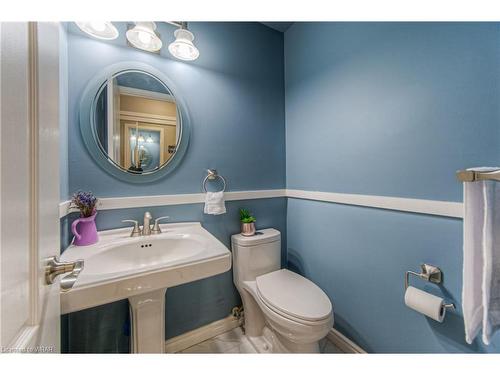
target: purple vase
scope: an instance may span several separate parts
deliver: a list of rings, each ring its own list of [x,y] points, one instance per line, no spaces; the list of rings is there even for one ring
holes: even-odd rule
[[[91,245],[98,242],[98,235],[95,220],[97,213],[96,211],[92,216],[88,217],[82,217],[75,220],[72,224],[71,229],[74,236],[73,244],[77,246],[84,246]]]

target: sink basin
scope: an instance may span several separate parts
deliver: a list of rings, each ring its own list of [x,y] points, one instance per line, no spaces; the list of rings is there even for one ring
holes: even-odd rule
[[[116,238],[105,245],[102,241],[98,247],[87,252],[85,259],[85,272],[82,273],[79,285],[102,281],[125,276],[130,276],[141,273],[146,270],[150,271],[174,265],[178,266],[192,260],[198,260],[197,256],[201,256],[205,259],[212,254],[208,251],[206,242],[202,236],[195,234],[177,233],[171,230],[156,236],[128,238],[124,240]],[[119,235],[123,235],[123,230],[102,232],[102,240],[111,240],[111,232],[119,232]],[[81,248],[74,248],[75,257],[82,256]]]
[[[162,234],[138,237],[130,237],[131,228],[123,228],[99,232],[99,243],[82,247],[70,246],[61,256],[62,261],[84,260],[84,267],[72,289],[61,293],[61,309],[63,314],[80,310],[128,298],[131,305],[132,339],[132,351],[137,352],[163,352],[164,344],[164,315],[165,293],[167,288],[212,276],[228,271],[231,267],[231,254],[227,248],[198,223],[161,224]]]

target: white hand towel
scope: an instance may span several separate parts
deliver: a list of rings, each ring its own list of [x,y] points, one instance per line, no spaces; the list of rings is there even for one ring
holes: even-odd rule
[[[483,186],[484,198],[484,218],[483,241],[483,283],[482,287],[483,293],[483,326],[482,339],[485,344],[489,346],[491,337],[496,330],[500,329],[500,183],[492,181],[485,181]]]
[[[224,198],[224,191],[218,192],[207,192],[205,200],[204,212],[205,214],[218,215],[226,213]]]
[[[482,327],[483,331],[483,342],[488,345],[490,338],[496,329],[500,328],[500,207],[500,189],[500,184],[493,181],[464,182],[464,224],[463,275],[462,306],[464,318],[466,340],[470,345]],[[493,168],[475,168],[474,170],[489,171]]]
[[[462,299],[462,306],[464,321],[466,342],[471,344],[481,329],[483,315],[482,306],[482,278],[483,266],[482,243],[482,235],[484,215],[484,207],[482,193],[483,182],[465,182],[463,187],[464,189],[464,208],[463,231],[463,276]]]

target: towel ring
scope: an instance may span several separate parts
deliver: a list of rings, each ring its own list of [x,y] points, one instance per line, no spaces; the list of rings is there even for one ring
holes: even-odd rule
[[[226,182],[225,178],[217,173],[217,170],[213,169],[208,169],[207,172],[208,173],[204,180],[202,185],[204,192],[208,192],[207,191],[206,185],[209,180],[216,180],[217,178],[222,180],[223,186],[223,187],[221,191],[225,191],[226,189]]]

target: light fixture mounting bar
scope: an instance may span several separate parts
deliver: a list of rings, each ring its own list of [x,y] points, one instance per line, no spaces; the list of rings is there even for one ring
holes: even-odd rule
[[[185,29],[187,29],[187,22],[185,21],[163,21],[168,24],[169,24]]]

